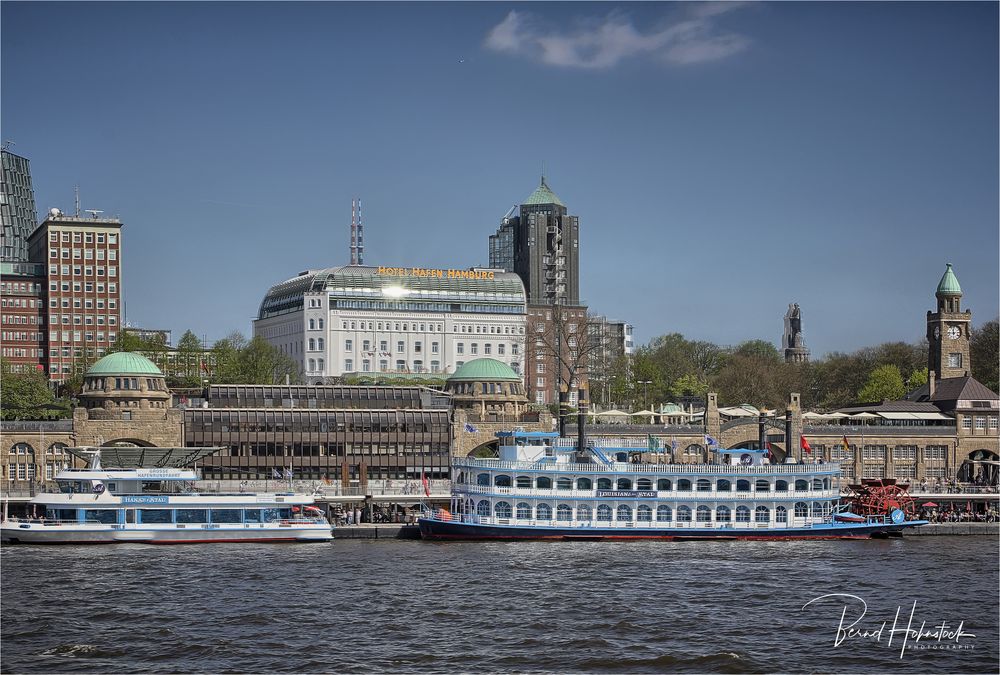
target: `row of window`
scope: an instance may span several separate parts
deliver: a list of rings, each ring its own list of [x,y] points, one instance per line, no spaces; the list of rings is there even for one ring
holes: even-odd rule
[[[43,286],[39,283],[25,282],[2,282],[0,285],[0,291],[5,295],[18,292],[28,292],[39,293]]]
[[[0,306],[4,307],[19,308],[44,308],[44,300],[31,298],[9,298],[4,297],[0,302]]]
[[[600,504],[593,511],[589,505],[577,505],[575,509],[570,504],[558,504],[555,509],[555,520],[566,522],[575,520],[581,522],[598,521],[653,522],[655,513],[655,522],[674,522],[675,510],[669,505],[652,506],[643,504],[633,510],[631,506],[622,504],[615,508],[607,504]],[[714,509],[706,505],[700,505],[694,511],[688,504],[676,507],[676,522],[692,522],[692,515],[696,522],[751,522],[751,508],[743,505],[736,507],[734,520],[732,508],[721,504]],[[543,503],[537,505],[533,512],[532,505],[524,502],[518,503],[515,510],[509,502],[501,501],[492,506],[488,500],[481,500],[476,506],[476,514],[485,517],[493,515],[499,518],[507,518],[547,520],[553,520],[553,509],[551,505]],[[816,502],[811,507],[802,501],[793,506],[794,516],[798,518],[814,517],[821,518],[830,514],[832,510],[830,503]],[[771,512],[770,507],[759,505],[753,511],[753,520],[758,523],[771,523]],[[788,523],[788,509],[782,505],[774,508],[774,522]]]
[[[12,347],[2,347],[2,357],[33,358],[41,358],[44,354],[44,350],[32,348]]]
[[[117,325],[117,317],[113,315],[93,315],[65,314],[61,315],[53,313],[50,317],[50,323],[57,325],[68,325],[72,323],[74,325],[94,325],[96,320],[96,325]]]
[[[94,243],[95,239],[95,233],[89,232],[84,233],[54,230],[50,230],[50,242],[57,242],[61,240],[63,242],[70,242],[72,237],[72,243]],[[107,243],[115,245],[118,241],[118,235],[114,233],[107,234]],[[106,237],[105,233],[96,233],[96,243],[105,243]]]
[[[56,292],[61,291],[66,292],[70,292],[71,288],[71,282],[65,281],[58,282],[56,281],[50,281],[50,292]],[[72,282],[72,292],[93,292],[95,287],[93,282],[86,282],[81,286],[81,282]],[[107,292],[113,294],[117,294],[117,283],[112,282],[107,284]],[[105,292],[105,283],[98,282],[96,285],[96,292],[101,293]]]
[[[518,476],[512,481],[511,475],[500,475],[494,476],[493,487],[507,487],[547,489],[553,489],[553,479],[544,475],[533,479],[529,476]],[[633,490],[648,491],[654,489],[654,479],[640,478],[634,482],[628,478],[597,478],[596,483],[596,490]],[[730,491],[734,488],[732,481],[725,479],[712,480],[704,478],[693,481],[688,479],[676,479],[676,491],[711,491],[713,488],[718,491]],[[780,479],[774,482],[774,491],[787,491],[791,488],[797,491],[816,490],[828,490],[831,486],[830,478],[816,478],[811,480],[799,479],[792,482]],[[749,492],[752,486],[759,492],[771,490],[772,483],[767,479],[758,479],[753,483],[749,480],[741,479],[736,481],[736,492]],[[574,480],[568,477],[555,479],[555,490],[574,490]],[[581,477],[576,479],[575,489],[586,491],[594,489],[594,482],[591,478]],[[672,479],[660,478],[655,481],[656,491],[671,491],[673,484]],[[479,473],[476,478],[476,485],[483,486],[490,486],[490,473]],[[465,477],[460,475],[459,482]]]
[[[493,345],[490,343],[483,343],[483,354],[488,356],[493,354]],[[504,343],[500,343],[496,345],[496,354],[503,357],[506,353],[506,347]],[[470,343],[470,355],[479,355],[479,343]],[[456,353],[462,356],[465,352],[465,344],[459,341],[456,345]],[[510,355],[519,355],[519,345],[513,342],[510,346]]]
[[[108,524],[130,523],[141,524],[222,524],[267,523],[288,520],[294,516],[291,507],[248,509],[231,508],[225,509],[166,509],[144,508],[135,509],[134,514],[115,509],[62,509],[49,507],[46,511],[46,517],[53,520]]]
[[[992,430],[998,430],[998,416],[992,416],[987,417],[983,416],[974,416],[964,415],[962,418],[962,428],[965,430],[969,430],[973,428],[973,419],[976,430],[985,430],[987,427]]]
[[[96,256],[95,249],[72,249],[72,258],[77,260],[81,259],[86,260],[108,260],[113,261],[117,260],[117,250],[113,249],[106,250],[104,249],[96,249]],[[60,265],[50,264],[49,270],[51,274],[58,274]],[[62,274],[69,274],[68,265],[62,265]],[[58,255],[53,255],[57,249],[50,249],[50,258],[58,258]],[[62,258],[70,257],[63,253]],[[74,274],[80,274],[77,270]],[[62,249],[62,251],[67,251],[67,249]],[[74,269],[79,270],[79,266]]]
[[[70,331],[51,331],[50,336],[50,342],[91,342],[95,341],[102,342],[115,342],[117,334],[113,332],[107,333],[106,338],[104,332],[98,331],[96,334],[92,332]],[[64,346],[59,349],[54,347],[50,349],[50,357],[55,358],[60,356],[65,357],[70,357],[70,347]],[[81,348],[74,348],[72,355],[78,357],[82,356]],[[96,354],[100,355],[103,353],[103,349],[99,349]],[[93,350],[88,349],[88,357]]]
[[[28,316],[26,315],[2,315],[2,323],[10,325],[44,325],[44,317],[39,317],[35,315]]]
[[[90,309],[94,307],[96,302],[96,309],[105,309],[105,299],[101,298],[95,298],[97,299],[76,297],[72,298],[64,297],[60,299],[58,298],[53,299],[50,304],[50,309],[55,309],[59,307],[68,308],[72,305],[73,308],[81,308]],[[109,309],[117,309],[117,299],[113,298],[109,298],[106,303]],[[88,283],[88,292],[91,290]]]

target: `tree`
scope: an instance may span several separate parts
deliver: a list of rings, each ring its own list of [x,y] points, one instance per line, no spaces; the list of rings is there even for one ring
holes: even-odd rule
[[[928,383],[929,374],[927,366],[920,369],[915,370],[911,373],[906,383],[906,388],[910,391],[915,390]]]
[[[198,338],[191,330],[187,330],[180,339],[177,346],[178,365],[182,370],[184,377],[197,379],[200,375],[202,362],[204,357],[203,347],[201,342]]]
[[[1000,388],[998,373],[998,358],[1000,358],[1000,323],[997,318],[973,330],[971,335],[970,348],[971,372],[973,377],[996,393]]]
[[[299,367],[293,359],[265,341],[262,337],[256,336],[249,342],[240,332],[233,332],[215,343],[212,349],[216,366],[210,377],[213,381],[231,384],[282,384],[287,378],[290,383],[299,383]]]
[[[5,361],[0,368],[0,390],[2,390],[2,406],[0,414],[4,420],[33,420],[65,417],[71,414],[69,401],[57,402],[44,376],[37,371],[14,372]]]
[[[759,339],[753,339],[742,343],[735,349],[735,354],[748,357],[756,357],[761,359],[766,362],[780,363],[782,360],[781,356],[776,347],[771,343],[767,341]]]
[[[878,403],[884,400],[896,400],[905,396],[906,390],[900,370],[895,364],[887,364],[876,367],[870,374],[867,381],[858,393],[858,398],[861,402],[870,403]]]
[[[582,385],[592,358],[604,347],[599,340],[590,340],[588,330],[589,321],[587,316],[579,316],[582,311],[553,304],[550,314],[547,309],[545,320],[529,318],[528,338],[534,337],[534,348],[540,362],[551,361],[555,366],[555,389],[561,392],[569,392]],[[526,349],[533,347],[526,344]]]

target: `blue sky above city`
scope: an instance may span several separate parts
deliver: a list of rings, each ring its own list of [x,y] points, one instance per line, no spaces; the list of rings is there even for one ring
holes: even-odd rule
[[[726,345],[760,337],[778,344],[788,303],[801,304],[805,340],[815,356],[894,340],[919,341],[945,263],[952,262],[977,326],[998,314],[998,15],[996,3],[420,3],[2,3],[2,138],[30,160],[38,210],[73,210],[74,186],[80,185],[82,206],[122,218],[127,319],[136,326],[192,330],[212,341],[235,329],[247,334],[266,288],[305,269],[347,264],[351,198],[363,198],[367,264],[454,268],[488,263],[488,239],[507,210],[533,192],[543,167],[549,184],[581,222],[581,295],[592,311],[634,323],[640,343],[670,331]]]

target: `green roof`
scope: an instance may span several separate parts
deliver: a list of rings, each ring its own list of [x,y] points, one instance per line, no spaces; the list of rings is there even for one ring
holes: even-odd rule
[[[936,295],[963,295],[958,281],[952,269],[952,265],[948,262],[946,270],[938,285]]]
[[[499,361],[488,358],[480,358],[468,362],[459,367],[452,375],[448,377],[448,381],[463,380],[486,381],[509,380],[521,382],[521,378],[507,365]]]
[[[565,207],[565,205],[549,187],[547,184],[544,176],[542,176],[540,185],[523,203],[523,205],[542,205],[553,204]]]
[[[149,375],[162,376],[160,369],[150,360],[136,353],[128,352],[115,352],[100,359],[87,371],[87,375]]]

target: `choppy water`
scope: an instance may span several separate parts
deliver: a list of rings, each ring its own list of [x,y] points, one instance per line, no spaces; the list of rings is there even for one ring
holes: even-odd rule
[[[787,672],[998,672],[998,565],[996,537],[916,537],[889,541],[780,542],[670,542],[476,543],[340,540],[330,545],[233,545],[70,547],[3,547],[0,670],[7,672],[384,672],[388,671]],[[900,656],[901,632],[886,646],[897,607],[902,607],[899,629],[906,623],[915,600],[915,625],[964,622],[963,649],[947,649],[927,638]],[[850,593],[868,601],[868,614],[859,625],[873,630],[888,620],[882,640],[854,638],[833,646],[843,604],[832,599],[801,609],[807,601],[827,593]],[[861,611],[851,600],[847,623]]]

